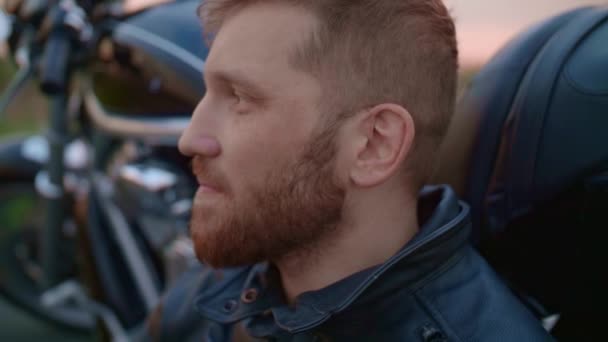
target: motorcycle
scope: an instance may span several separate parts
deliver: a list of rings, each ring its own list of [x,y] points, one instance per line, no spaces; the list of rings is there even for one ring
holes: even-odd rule
[[[0,114],[29,80],[38,80],[40,92],[49,97],[48,131],[43,135],[14,137],[0,141],[0,293],[44,320],[75,329],[90,330],[101,324],[113,340],[126,340],[130,330],[136,328],[156,304],[162,292],[195,258],[187,230],[195,181],[189,171],[188,161],[176,151],[177,139],[188,123],[191,112],[205,90],[201,74],[207,52],[196,13],[197,1],[187,0],[155,6],[132,13],[125,13],[120,5],[93,1],[13,0],[4,3],[4,11],[10,15],[11,32],[7,40],[18,71],[0,99]]]

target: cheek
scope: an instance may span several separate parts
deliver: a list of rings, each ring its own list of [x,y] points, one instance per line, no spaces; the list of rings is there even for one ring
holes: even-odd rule
[[[304,143],[303,139],[296,137],[294,133],[281,125],[264,124],[257,122],[246,125],[242,123],[234,125],[223,141],[222,150],[224,164],[223,167],[230,182],[237,190],[245,188],[249,185],[262,185],[272,171],[290,162],[294,159]]]
[[[275,104],[272,109],[241,115],[230,116],[223,123],[221,131],[222,156],[224,160],[222,168],[233,185],[239,189],[241,184],[262,184],[269,172],[296,160],[303,148],[307,146],[312,131],[315,123],[315,117],[310,108],[304,108],[286,100],[281,106]]]

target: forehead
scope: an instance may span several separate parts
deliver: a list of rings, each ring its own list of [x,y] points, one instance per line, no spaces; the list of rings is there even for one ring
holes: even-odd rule
[[[235,12],[226,19],[215,37],[206,62],[205,73],[212,73],[216,71],[244,71],[254,76],[258,73],[267,73],[271,72],[276,76],[280,76],[279,71],[284,73],[297,72],[289,63],[290,56],[311,36],[316,24],[316,19],[312,13],[305,9],[274,2],[266,2],[247,6]]]

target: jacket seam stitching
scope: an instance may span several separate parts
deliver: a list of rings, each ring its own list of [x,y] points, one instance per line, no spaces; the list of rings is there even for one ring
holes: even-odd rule
[[[469,208],[458,201],[458,204],[461,209],[458,214],[451,219],[440,228],[426,236],[412,245],[398,253],[399,257],[391,262],[380,266],[380,269],[374,272],[373,280],[369,278],[359,285],[355,291],[348,296],[341,304],[337,306],[337,310],[328,310],[333,313],[341,311],[351,303],[363,292],[378,278],[382,276],[385,272],[401,260],[424,248],[429,248],[437,244],[441,244],[443,240],[457,235],[462,229],[466,229],[468,223]],[[321,311],[327,314],[327,311],[322,310]],[[318,311],[320,309],[314,308]]]
[[[413,292],[417,292],[426,285],[442,275],[450,269],[454,265],[464,258],[464,252],[461,251],[457,252],[440,265],[432,272],[427,276],[415,283],[410,287]]]
[[[452,329],[439,310],[436,309],[420,292],[425,285],[437,278],[443,274],[455,264],[465,257],[465,252],[458,252],[453,255],[428,276],[413,286],[410,291],[413,296],[419,303],[426,312],[444,329],[449,333],[457,338],[458,341],[463,341],[461,337]]]

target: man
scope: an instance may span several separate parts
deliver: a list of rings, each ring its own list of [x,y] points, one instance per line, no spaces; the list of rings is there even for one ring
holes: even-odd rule
[[[435,152],[443,137],[453,109],[457,69],[457,49],[453,22],[440,0],[206,0],[199,10],[211,47],[204,73],[207,89],[178,145],[183,154],[193,157],[193,171],[199,183],[192,211],[191,232],[200,266],[190,271],[166,297],[147,323],[149,338],[170,340],[227,341],[254,338],[295,341],[541,341],[550,339],[535,318],[522,306],[469,244],[468,210],[447,186],[421,189],[433,167]]]

